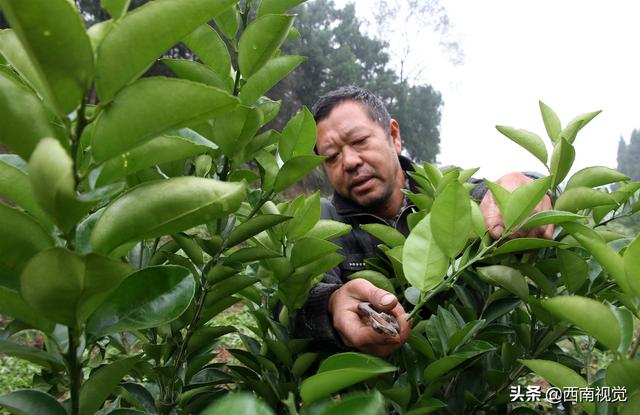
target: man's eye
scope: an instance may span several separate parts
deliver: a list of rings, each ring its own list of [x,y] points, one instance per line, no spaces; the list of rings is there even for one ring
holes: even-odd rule
[[[358,139],[353,142],[353,145],[359,146],[360,145],[364,145],[366,143],[367,137],[362,138]]]
[[[329,163],[330,164],[334,163],[337,159],[337,155],[328,155],[327,157],[326,155],[325,163]]]

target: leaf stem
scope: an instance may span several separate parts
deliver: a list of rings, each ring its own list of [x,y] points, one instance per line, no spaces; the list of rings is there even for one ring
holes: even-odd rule
[[[432,298],[437,294],[451,288],[466,269],[475,263],[485,258],[485,254],[499,244],[508,235],[505,235],[497,240],[489,246],[484,248],[464,265],[459,268],[448,278],[443,279],[436,287],[425,295],[421,295],[421,299],[408,316],[407,320],[412,319],[421,308]]]
[[[79,345],[79,340],[75,329],[69,326],[68,331],[68,346],[67,361],[70,380],[71,410],[71,415],[78,415],[80,412],[79,404],[80,392],[82,381],[82,368],[79,363],[77,354],[77,350]]]

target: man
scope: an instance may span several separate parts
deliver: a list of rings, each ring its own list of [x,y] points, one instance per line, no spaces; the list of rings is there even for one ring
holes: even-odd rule
[[[351,86],[340,88],[321,97],[312,108],[317,125],[317,153],[326,157],[324,168],[335,190],[332,201],[323,200],[321,217],[351,224],[352,231],[337,240],[345,261],[326,275],[321,283],[312,290],[307,302],[299,314],[296,331],[304,336],[313,338],[326,347],[341,349],[352,348],[379,356],[387,356],[402,345],[409,337],[410,327],[405,311],[393,294],[387,292],[362,279],[347,280],[349,274],[364,269],[364,259],[375,256],[376,247],[380,242],[358,226],[367,223],[382,223],[391,225],[407,236],[409,231],[406,220],[413,207],[406,199],[402,190],[411,184],[404,173],[412,168],[410,161],[401,155],[401,138],[399,122],[391,118],[382,101],[368,90]],[[357,307],[360,302],[369,302],[380,311],[384,311],[394,316],[400,325],[400,335],[395,337],[376,332],[359,317]],[[484,185],[478,185],[471,195],[478,200],[482,199],[481,206],[489,234],[497,239],[505,229],[495,201]],[[510,191],[533,180],[522,173],[511,173],[496,181]],[[553,230],[552,225],[529,230],[518,236],[533,236],[551,238]],[[535,211],[548,210],[552,206],[547,195]]]

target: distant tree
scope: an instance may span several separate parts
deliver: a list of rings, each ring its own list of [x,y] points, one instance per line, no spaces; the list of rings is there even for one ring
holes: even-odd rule
[[[617,170],[629,176],[633,180],[640,180],[640,129],[634,129],[632,133],[628,145],[625,141],[623,137],[620,138],[617,156],[617,161],[618,165]]]
[[[343,85],[353,84],[367,88],[383,98],[392,116],[399,121],[405,149],[409,155],[417,161],[434,161],[439,151],[439,129],[442,100],[440,94],[428,85],[411,85],[405,80],[400,80],[398,74],[391,69],[387,42],[367,36],[362,29],[362,22],[357,18],[354,4],[348,4],[342,9],[337,8],[332,0],[315,0],[304,4],[296,10],[298,17],[295,24],[301,36],[283,45],[283,54],[308,55],[308,60],[299,67],[294,74],[269,94],[274,99],[283,99],[280,117],[273,123],[275,128],[282,128],[282,123],[303,105],[309,106],[321,95]]]

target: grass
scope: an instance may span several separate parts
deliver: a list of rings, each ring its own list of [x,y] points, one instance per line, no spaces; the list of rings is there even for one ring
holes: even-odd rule
[[[33,375],[39,373],[39,368],[23,360],[6,356],[0,356],[0,395],[17,390],[31,388]]]

